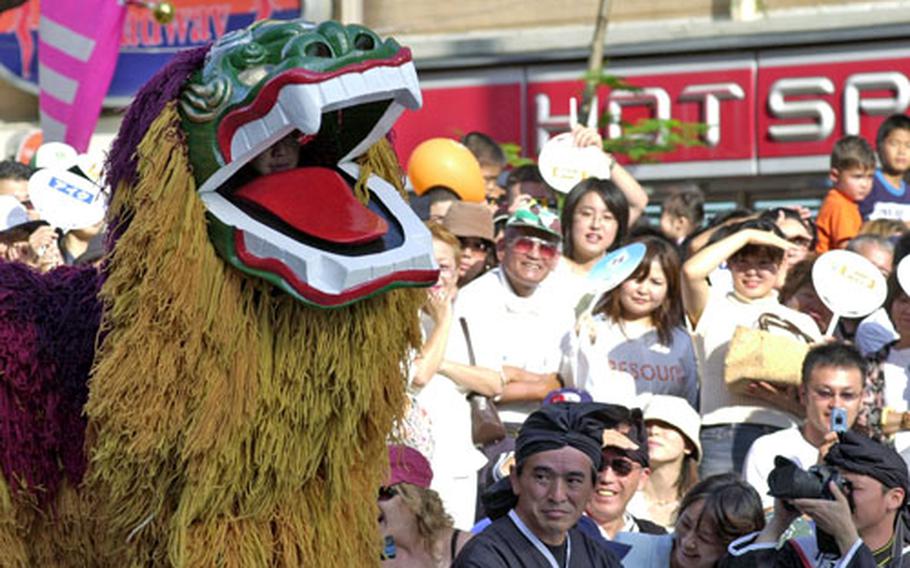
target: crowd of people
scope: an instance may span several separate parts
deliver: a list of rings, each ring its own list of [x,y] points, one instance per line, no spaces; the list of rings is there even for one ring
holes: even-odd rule
[[[431,476],[423,486],[438,496],[447,529],[423,545],[432,561],[410,564],[411,548],[394,555],[399,536],[386,531],[388,565],[524,566],[910,566],[908,490],[910,370],[910,297],[897,268],[910,250],[910,193],[904,180],[910,167],[910,118],[896,114],[883,122],[874,146],[856,135],[839,139],[831,155],[830,189],[816,217],[804,207],[733,211],[705,220],[703,194],[693,183],[676,187],[662,200],[660,221],[652,226],[644,215],[649,196],[623,166],[612,161],[610,179],[585,178],[562,197],[549,188],[534,165],[508,170],[501,148],[485,134],[471,133],[462,140],[478,161],[484,177],[485,202],[465,202],[457,189],[441,184],[420,190],[411,205],[428,223],[440,272],[421,312],[424,343],[409,361],[409,408],[389,443],[405,444],[421,456]],[[887,301],[865,318],[837,318],[816,288],[811,271],[821,254],[843,248],[869,260],[888,281]],[[788,379],[737,377],[729,356],[738,330],[759,328],[802,345],[771,354],[793,367]],[[590,274],[612,251],[640,242],[645,254],[630,275],[604,291]],[[596,130],[575,126],[573,139],[578,147],[603,145]],[[421,507],[413,505],[404,514],[413,533],[403,543],[424,532]],[[385,524],[388,520],[390,481],[379,493]],[[491,407],[502,428],[489,428]],[[392,457],[392,471],[403,465]]]
[[[535,165],[508,169],[501,147],[482,133],[469,133],[458,151],[476,160],[478,200],[463,200],[462,172],[450,172],[415,194],[411,206],[427,223],[439,272],[419,314],[423,341],[407,362],[408,406],[389,439],[389,480],[378,490],[379,530],[383,537],[383,564],[391,566],[847,566],[897,566],[910,565],[907,462],[910,458],[910,282],[899,268],[910,251],[910,193],[904,180],[910,167],[910,118],[896,114],[883,122],[874,147],[855,135],[838,140],[831,155],[830,189],[815,219],[806,208],[739,209],[705,220],[703,194],[693,183],[676,187],[662,200],[660,221],[652,226],[644,215],[649,195],[622,165],[611,159],[609,179],[585,178],[562,197],[548,186]],[[29,166],[0,161],[0,258],[45,272],[63,264],[95,263],[102,257],[102,224],[64,232],[41,220],[28,195]],[[888,280],[885,304],[864,318],[837,318],[818,292],[812,269],[822,253],[843,248],[868,260]],[[740,330],[760,328],[801,345],[769,354],[794,368],[789,378],[738,376],[730,357]],[[294,135],[281,140],[249,164],[250,176],[293,168],[300,156]],[[635,242],[643,253],[628,275],[605,287],[599,266]],[[603,147],[595,129],[577,126],[571,131],[576,147]]]
[[[12,160],[2,160],[0,164],[0,259],[24,264],[40,272],[46,272],[62,265],[89,264],[98,262],[103,254],[103,221],[85,227],[73,228],[65,231],[51,225],[35,207],[29,195],[28,182],[35,170],[29,166]]]

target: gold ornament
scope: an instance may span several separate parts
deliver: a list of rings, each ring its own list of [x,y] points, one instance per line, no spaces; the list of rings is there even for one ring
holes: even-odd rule
[[[166,25],[173,21],[175,10],[173,6],[170,2],[165,1],[163,2],[158,2],[154,4],[152,9],[154,18],[159,24]]]

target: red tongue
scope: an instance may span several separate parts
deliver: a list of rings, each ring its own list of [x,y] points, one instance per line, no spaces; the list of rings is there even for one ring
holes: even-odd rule
[[[259,177],[236,191],[233,195],[244,201],[259,206],[297,230],[312,237],[339,244],[352,245],[364,244],[380,238],[389,230],[386,221],[368,209],[355,199],[350,188],[342,176],[335,170],[319,167],[305,167]]]

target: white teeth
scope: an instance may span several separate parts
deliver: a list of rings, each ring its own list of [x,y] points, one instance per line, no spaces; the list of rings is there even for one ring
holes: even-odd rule
[[[283,106],[278,99],[280,104],[276,104],[274,108],[262,119],[271,132],[272,131],[280,130],[282,127],[290,122],[290,118],[284,110]]]
[[[344,74],[340,78],[349,95],[349,98],[358,98],[370,92],[365,80],[363,74]]]
[[[318,85],[322,99],[322,101],[336,101],[343,100],[347,97],[343,86],[340,81],[330,80]]]
[[[322,109],[325,103],[319,85],[307,84],[291,84],[282,88],[275,106],[270,110],[269,115],[275,113],[285,117],[284,126],[292,126],[307,134],[318,132],[321,125],[321,119]]]
[[[412,106],[408,106],[408,108],[417,109],[422,106],[422,93],[419,87],[417,75],[412,63],[410,63],[405,66],[401,66],[399,70],[407,86],[407,93],[413,97]]]
[[[346,74],[315,84],[290,84],[283,87],[273,108],[263,117],[244,125],[235,132],[231,142],[231,161],[248,160],[293,129],[297,129],[306,135],[319,132],[322,114],[337,109],[390,98],[405,108],[414,109],[419,108],[422,101],[413,64],[408,63],[398,67],[376,67],[362,73]]]
[[[275,104],[265,116],[244,125],[235,132],[231,142],[231,151],[232,163],[240,160],[247,161],[258,153],[257,150],[267,148],[295,127],[304,132],[317,132],[321,124],[321,117],[318,88],[311,85],[298,85],[286,85],[281,91]]]
[[[388,132],[404,109],[419,109],[422,103],[416,72],[412,61],[400,66],[372,68],[363,73],[339,76],[321,83],[303,84],[288,84],[282,88],[272,109],[264,116],[237,129],[231,139],[231,154],[229,162],[209,178],[198,191],[203,194],[215,191],[241,167],[295,128],[305,134],[318,133],[323,113],[338,109],[385,99],[393,101],[365,138],[355,145],[338,163],[342,163],[358,156]]]

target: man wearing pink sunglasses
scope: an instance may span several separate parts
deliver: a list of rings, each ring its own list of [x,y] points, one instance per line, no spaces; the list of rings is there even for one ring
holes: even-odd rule
[[[462,289],[455,303],[455,326],[451,333],[446,359],[440,371],[460,384],[470,384],[472,378],[498,376],[502,387],[497,399],[500,417],[513,437],[526,417],[537,408],[548,392],[561,386],[556,374],[560,358],[559,346],[561,335],[566,333],[574,323],[572,313],[558,297],[558,291],[539,286],[555,267],[559,259],[561,238],[558,217],[548,209],[534,205],[517,210],[507,222],[505,236],[498,245],[502,263]]]

